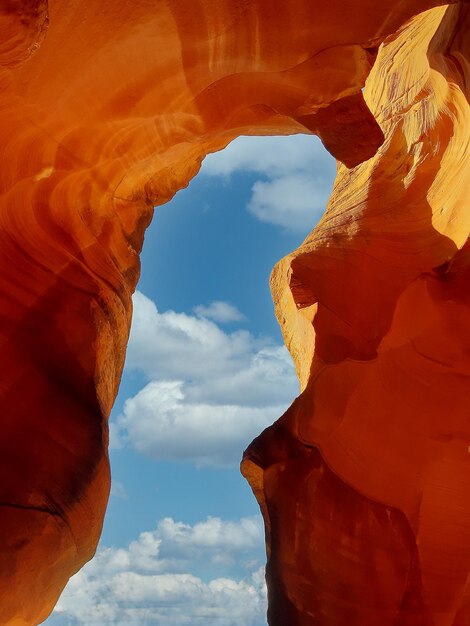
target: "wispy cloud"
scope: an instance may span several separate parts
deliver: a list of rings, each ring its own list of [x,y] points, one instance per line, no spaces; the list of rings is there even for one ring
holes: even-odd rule
[[[302,233],[310,231],[323,213],[325,209],[330,190],[324,181],[299,172],[288,176],[283,176],[265,181],[256,181],[252,188],[252,195],[248,205],[249,211],[257,217],[260,221],[274,224],[294,232]]]
[[[258,174],[261,178],[253,184],[251,197],[246,208],[261,221],[271,223],[293,232],[306,235],[313,227],[324,212],[331,189],[336,170],[335,161],[324,148],[317,137],[304,135],[293,137],[239,137],[223,151],[207,157],[203,164],[202,173],[207,176],[229,178],[232,174],[241,172]]]
[[[196,306],[193,310],[196,315],[200,317],[204,317],[220,323],[226,323],[239,321],[243,321],[245,317],[236,307],[229,303],[224,301],[214,301],[207,306],[201,305]]]
[[[256,435],[279,417],[298,393],[298,383],[290,356],[285,347],[263,340],[258,340],[246,331],[224,332],[213,322],[207,319],[171,311],[160,313],[154,302],[138,291],[134,297],[134,318],[125,368],[141,370],[149,382],[135,396],[126,400],[123,411],[112,428],[112,442],[114,446],[127,444],[146,454],[159,459],[192,461],[199,465],[237,465],[243,450]]]
[[[115,497],[121,499],[126,500],[128,499],[128,495],[126,490],[123,484],[120,482],[114,479],[112,479],[111,487],[111,491],[110,493],[111,497]]]

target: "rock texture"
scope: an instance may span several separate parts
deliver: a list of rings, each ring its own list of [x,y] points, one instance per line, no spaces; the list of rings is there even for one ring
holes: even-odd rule
[[[468,58],[470,25],[467,8],[439,8],[418,16],[383,42],[363,94],[386,139],[373,158],[355,168],[340,167],[326,215],[301,247],[277,266],[272,277],[273,293],[286,342],[295,358],[304,391],[284,416],[249,447],[243,465],[263,509],[269,534],[270,625],[461,626],[470,625],[470,447],[470,323],[469,170]]]
[[[438,0],[375,1],[177,0],[150,3],[145,0],[7,0],[0,5],[0,342],[3,354],[0,363],[0,624],[36,625],[47,617],[66,581],[94,554],[110,489],[106,422],[119,384],[131,316],[131,298],[139,273],[138,256],[154,205],[164,203],[196,173],[203,157],[241,134],[317,133],[340,163],[335,188],[325,216],[301,248],[278,264],[272,276],[273,294],[286,342],[295,360],[304,391],[286,414],[247,449],[242,466],[262,507],[267,531],[271,626],[468,626],[470,622],[469,390],[470,358],[468,210],[469,72],[469,8],[464,2],[442,7]]]

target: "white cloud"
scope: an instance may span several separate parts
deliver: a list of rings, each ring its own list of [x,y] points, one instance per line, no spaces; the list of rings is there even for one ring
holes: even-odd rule
[[[310,135],[297,135],[288,137],[280,136],[268,136],[264,137],[244,136],[237,138],[222,151],[207,156],[202,164],[201,173],[212,176],[229,176],[235,172],[248,171],[259,173],[272,177],[277,177],[301,171],[314,173],[317,168],[323,172],[328,168],[327,164],[334,163],[333,157],[326,151],[318,137]]]
[[[253,438],[280,416],[298,393],[298,383],[290,356],[285,347],[258,340],[246,331],[224,332],[210,320],[171,311],[159,313],[154,303],[138,291],[134,297],[134,317],[125,368],[141,370],[150,382],[134,396],[125,402],[122,413],[111,427],[112,446],[119,447],[127,443],[144,453],[160,459],[193,461],[200,465],[237,465],[243,450]]]
[[[157,533],[164,543],[164,545],[171,544],[170,553],[185,556],[191,554],[194,559],[193,550],[205,549],[203,550],[221,554],[256,549],[263,543],[263,531],[261,517],[257,516],[246,517],[236,521],[225,521],[217,517],[208,517],[205,521],[197,523],[193,526],[180,522],[176,522],[171,518],[166,518],[160,521],[157,528]]]
[[[335,174],[336,168],[335,161],[323,147],[317,136],[298,135],[294,137],[240,137],[229,145],[225,150],[206,157],[200,172],[208,176],[229,178],[233,173],[248,172],[260,175],[262,179],[255,182],[252,188],[252,194],[247,206],[248,210],[260,220],[280,226],[287,230],[306,235],[313,227],[325,210]]]
[[[135,396],[125,402],[124,410],[118,421],[124,441],[129,440],[138,451],[160,459],[175,460],[191,460],[200,465],[236,465],[240,460],[242,452],[249,442],[283,413],[285,406],[268,406],[264,407],[242,406],[234,404],[215,404],[189,402],[186,396],[184,382],[152,381]]]
[[[188,401],[261,407],[290,403],[298,393],[298,383],[291,358],[285,347],[274,344],[266,339],[260,340],[253,337],[249,332],[242,330],[226,333],[210,320],[172,311],[158,312],[155,303],[140,292],[136,292],[133,299],[134,313],[126,361],[126,368],[141,370],[150,381],[181,381],[185,383],[185,396]]]
[[[126,490],[123,484],[113,478],[112,481],[111,486],[111,490],[110,494],[113,498],[114,497],[126,500],[128,499],[128,495]]]
[[[172,311],[159,313],[154,302],[139,292],[134,295],[134,313],[126,360],[126,368],[139,369],[152,379],[182,379],[198,381],[217,375],[221,370],[227,373],[238,371],[252,348],[253,339],[247,331],[238,331],[228,334],[223,332],[215,323],[210,320]]]
[[[216,569],[221,562],[225,567],[228,556],[240,561],[246,555],[255,556],[262,541],[262,521],[258,516],[234,521],[224,521],[218,518],[209,518],[192,526],[167,518],[159,522],[155,531],[144,532],[126,548],[101,548],[93,560],[71,579],[56,608],[52,622],[60,624],[69,623],[91,626],[110,624],[125,626],[169,625],[174,626],[205,626],[209,623],[219,626],[261,626],[265,624],[266,596],[263,569],[259,567],[259,559],[251,559],[258,569],[247,576],[212,576],[206,577],[192,572],[209,563]]]
[[[294,174],[290,176],[284,176],[266,181],[257,181],[252,188],[252,195],[248,205],[248,210],[256,216],[260,221],[275,224],[293,232],[308,232],[321,217],[325,209],[330,190],[325,182],[321,180],[317,180],[303,174]]]
[[[208,318],[220,323],[226,323],[230,322],[241,321],[245,319],[245,317],[236,307],[229,303],[222,301],[214,301],[209,306],[197,305],[193,310],[197,316]]]

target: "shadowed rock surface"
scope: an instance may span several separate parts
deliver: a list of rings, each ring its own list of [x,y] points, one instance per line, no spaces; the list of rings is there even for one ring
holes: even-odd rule
[[[279,262],[272,275],[272,292],[279,320],[304,390],[285,415],[250,445],[241,466],[260,503],[267,529],[269,616],[271,626],[468,626],[470,622],[470,432],[469,419],[470,332],[469,161],[469,6],[429,0],[344,2],[241,0],[172,0],[168,2],[81,0],[8,0],[0,5],[0,345],[0,401],[2,425],[0,444],[0,624],[35,625],[47,618],[68,578],[94,555],[110,490],[106,422],[118,389],[131,317],[131,298],[139,273],[139,251],[155,205],[165,203],[197,173],[202,158],[242,134],[316,133],[339,162],[334,190],[323,219],[298,250]]]

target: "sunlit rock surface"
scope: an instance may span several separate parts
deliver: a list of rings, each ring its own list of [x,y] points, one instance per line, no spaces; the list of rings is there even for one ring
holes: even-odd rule
[[[109,490],[106,422],[119,384],[131,316],[131,298],[139,273],[139,252],[154,205],[164,203],[196,174],[203,157],[241,134],[317,133],[340,162],[335,188],[325,217],[303,245],[274,269],[272,284],[278,316],[301,379],[303,392],[287,413],[248,448],[243,465],[266,518],[271,625],[276,626],[466,626],[470,625],[469,376],[470,372],[469,261],[468,161],[469,11],[465,2],[443,7],[436,0],[382,1],[172,0],[168,2],[85,0],[7,0],[0,4],[0,301],[0,399],[2,426],[0,438],[0,624],[33,625],[47,618],[68,578],[92,556],[98,540]]]
[[[470,426],[470,313],[469,181],[468,48],[468,10],[452,6],[420,15],[383,43],[366,84],[364,98],[387,138],[372,159],[351,170],[341,165],[325,217],[300,248],[277,266],[272,277],[273,294],[286,342],[294,356],[304,391],[283,417],[250,445],[243,466],[262,506],[268,529],[271,625],[442,626],[470,625]]]

